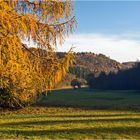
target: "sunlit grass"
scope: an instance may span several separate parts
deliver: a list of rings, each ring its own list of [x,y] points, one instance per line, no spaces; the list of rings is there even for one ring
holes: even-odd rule
[[[79,138],[83,139],[88,138],[94,138],[98,139],[109,138],[131,138],[136,139],[140,138],[140,114],[139,112],[123,111],[113,111],[103,110],[105,111],[97,110],[86,110],[70,109],[70,107],[67,111],[66,109],[58,108],[58,110],[55,108],[49,108],[53,110],[49,112],[47,107],[46,112],[43,112],[45,111],[35,114],[29,114],[25,112],[22,114],[23,113],[21,112],[25,110],[18,111],[19,114],[16,112],[10,115],[3,114],[0,118],[0,138],[34,138],[38,139],[43,138],[48,138],[52,139],[65,138],[69,139],[73,138],[74,139]],[[39,109],[35,107],[33,108],[28,108],[29,111],[37,109],[35,110]],[[45,106],[44,108],[41,109],[45,109]]]
[[[88,101],[92,104],[92,107],[102,106],[106,104],[112,106],[111,108],[98,109],[96,108],[88,108],[89,103],[85,105],[86,109],[80,108],[60,107],[36,107],[38,106],[24,108],[24,109],[13,111],[1,111],[0,122],[0,139],[140,139],[140,112],[139,108],[130,108],[134,103],[135,99],[135,105],[139,106],[140,102],[138,102],[139,98],[138,99],[138,94],[132,95],[133,92],[128,92],[128,96],[121,91],[115,92],[102,92],[97,91],[93,93],[88,91],[85,89],[79,93],[79,91],[68,90],[58,91],[53,92],[52,95],[47,98],[42,99],[40,102],[44,105],[49,105],[54,103],[55,106],[66,104],[69,99],[68,105],[72,105],[72,104],[76,107],[76,105],[83,105],[85,97],[85,100],[95,96],[95,98]],[[121,99],[125,99],[124,104],[119,104]],[[102,101],[104,97],[104,102],[97,102],[101,97]],[[114,110],[112,104],[115,101],[115,106]],[[115,98],[120,98],[116,101]],[[70,99],[70,92],[72,97]],[[117,109],[115,108],[118,103]],[[73,96],[73,101],[71,100]],[[121,108],[119,111],[119,107]],[[131,101],[130,96],[132,99]],[[60,101],[63,100],[63,102]]]

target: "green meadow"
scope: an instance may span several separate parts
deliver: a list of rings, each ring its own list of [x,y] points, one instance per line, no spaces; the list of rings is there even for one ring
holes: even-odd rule
[[[127,90],[129,91],[123,90],[122,91],[116,90],[112,91],[106,90],[91,90],[87,88],[81,88],[83,89],[79,89],[75,90],[71,89],[56,90],[51,92],[49,97],[43,97],[41,101],[37,104],[39,105],[56,106],[60,106],[65,107],[63,106],[72,107],[79,107],[95,109],[103,109],[128,110],[132,109],[136,110],[140,110],[140,91]]]
[[[35,105],[19,110],[12,111],[8,110],[1,110],[0,123],[0,139],[140,139],[140,91],[111,91],[91,90],[84,88],[79,90],[68,89],[52,91],[50,95],[45,97],[42,97]]]

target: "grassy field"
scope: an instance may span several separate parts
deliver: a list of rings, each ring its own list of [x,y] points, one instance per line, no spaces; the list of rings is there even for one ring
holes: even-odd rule
[[[30,107],[15,111],[6,111],[1,110],[0,123],[0,139],[140,139],[140,108],[139,110],[140,102],[140,92],[136,91],[96,91],[98,90],[89,91],[88,89],[74,90],[70,89],[61,90],[53,91],[49,97],[42,98],[39,102],[37,106]],[[61,107],[63,106],[70,106],[68,107]],[[44,106],[38,106],[42,104]]]
[[[57,106],[79,107],[95,109],[103,109],[128,110],[132,109],[133,110],[140,110],[140,91],[117,91],[97,90],[90,90],[87,88],[77,89],[79,90],[68,89],[52,91],[51,95],[48,97],[43,97],[41,101],[38,104],[38,105]]]

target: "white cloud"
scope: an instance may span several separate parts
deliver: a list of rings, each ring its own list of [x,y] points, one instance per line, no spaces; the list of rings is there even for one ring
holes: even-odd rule
[[[114,59],[120,62],[132,61],[136,61],[138,58],[140,61],[140,42],[134,39],[123,37],[125,35],[112,36],[108,36],[101,34],[74,34],[76,35],[71,35],[70,37],[66,39],[65,43],[61,46],[58,47],[58,51],[67,51],[71,48],[72,44],[75,48],[74,49],[75,52],[88,52],[101,53],[106,55],[113,59]]]

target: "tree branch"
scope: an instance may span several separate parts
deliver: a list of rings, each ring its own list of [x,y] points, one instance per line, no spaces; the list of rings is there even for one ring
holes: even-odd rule
[[[72,17],[72,18],[65,22],[60,23],[56,24],[44,24],[48,26],[53,26],[54,27],[64,25],[75,19],[75,16]]]

